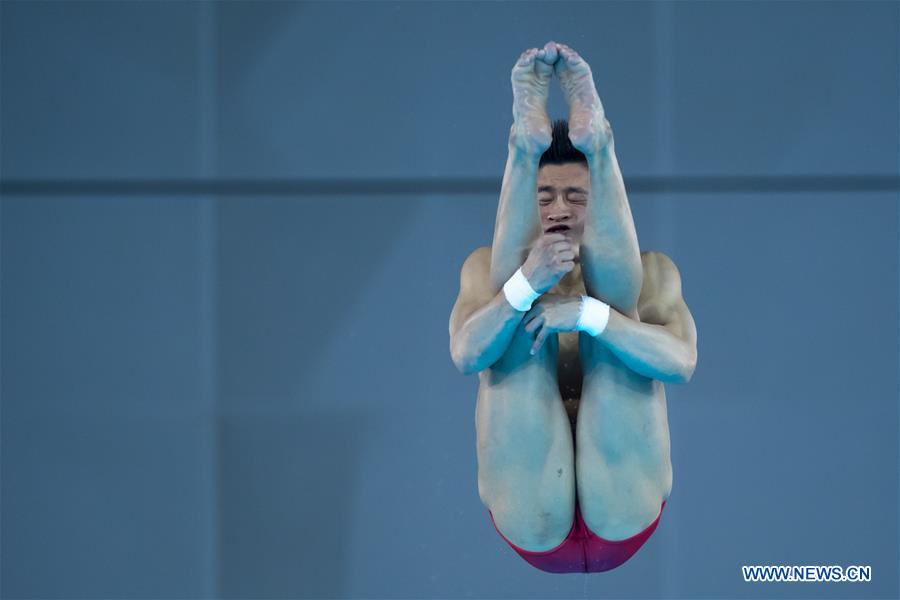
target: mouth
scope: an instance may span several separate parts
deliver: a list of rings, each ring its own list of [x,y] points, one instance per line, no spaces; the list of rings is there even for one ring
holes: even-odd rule
[[[569,231],[572,229],[568,225],[560,224],[559,225],[555,225],[546,229],[544,233],[562,232],[564,233]]]

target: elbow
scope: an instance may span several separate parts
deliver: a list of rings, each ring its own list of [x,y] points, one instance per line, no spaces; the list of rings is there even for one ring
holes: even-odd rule
[[[481,369],[476,366],[474,362],[470,360],[460,359],[455,359],[454,363],[461,374],[468,375],[479,372]]]
[[[456,347],[451,343],[451,358],[454,365],[462,374],[466,375],[466,365],[463,357]]]
[[[672,377],[669,381],[670,383],[681,384],[686,384],[691,380],[693,372],[691,371],[680,371]]]
[[[673,380],[673,383],[687,383],[691,380],[696,367],[697,359],[696,349],[692,349],[688,356],[681,367],[676,374]]]
[[[463,358],[458,357],[454,357],[453,360],[454,364],[459,372],[464,375],[468,375],[476,371],[472,367],[470,362],[468,362]]]
[[[684,358],[677,360],[673,363],[664,371],[657,374],[656,378],[663,383],[682,384],[690,382],[696,366],[696,349],[685,353]]]
[[[470,363],[462,367],[458,367],[460,371],[463,375],[468,375],[477,373],[481,370],[474,366]]]
[[[452,361],[459,372],[464,375],[469,375],[478,371],[471,356],[467,353],[460,343],[455,343],[451,340],[451,349],[450,347]]]

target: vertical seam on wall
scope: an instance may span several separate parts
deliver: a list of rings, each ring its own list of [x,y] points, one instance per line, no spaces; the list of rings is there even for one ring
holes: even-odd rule
[[[207,440],[208,488],[208,533],[206,587],[206,597],[220,597],[220,549],[221,512],[219,486],[220,478],[220,434],[218,400],[218,355],[217,351],[218,327],[217,294],[217,223],[216,196],[212,194],[199,199],[200,224],[201,288],[203,319],[202,327],[204,344],[202,350],[205,381]],[[214,2],[198,2],[194,6],[199,7],[198,20],[198,106],[197,123],[198,165],[201,177],[212,181],[217,173],[217,80],[216,7]]]

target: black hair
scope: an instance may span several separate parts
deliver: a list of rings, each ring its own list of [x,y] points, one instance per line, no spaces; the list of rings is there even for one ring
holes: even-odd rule
[[[588,164],[586,156],[580,151],[573,146],[568,136],[568,121],[564,119],[560,119],[553,122],[552,137],[552,141],[550,146],[542,155],[539,162],[539,167],[549,164],[557,165],[571,163],[579,163]]]

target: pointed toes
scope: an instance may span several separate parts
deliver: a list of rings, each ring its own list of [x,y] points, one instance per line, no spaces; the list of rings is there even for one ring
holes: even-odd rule
[[[573,64],[581,61],[581,57],[570,47],[564,44],[557,44],[561,57],[564,58],[567,63]]]
[[[538,52],[538,48],[532,48],[525,51],[521,54],[517,63],[517,67],[526,67],[534,62]]]
[[[542,60],[547,64],[552,65],[556,63],[559,58],[559,53],[558,48],[556,43],[552,41],[548,41],[543,48],[543,53]]]

